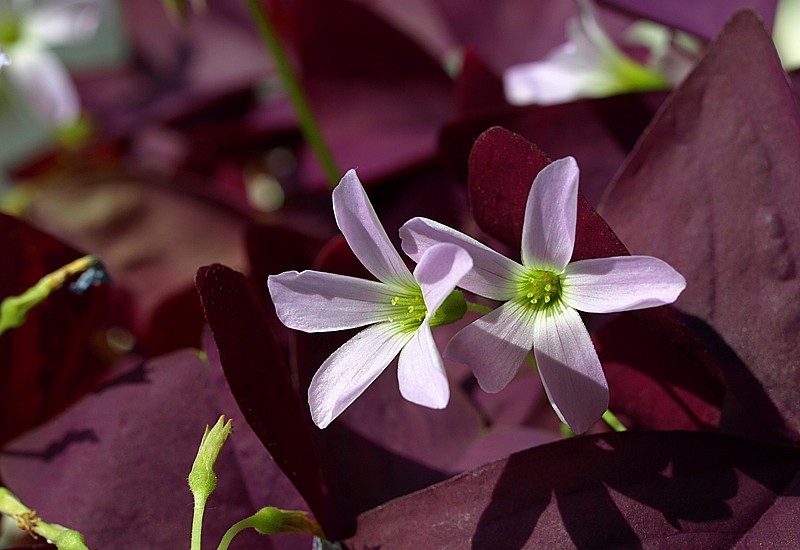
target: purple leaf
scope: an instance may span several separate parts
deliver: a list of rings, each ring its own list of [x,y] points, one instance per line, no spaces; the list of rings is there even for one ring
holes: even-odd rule
[[[749,11],[734,17],[695,70],[670,99],[621,172],[603,208],[604,215],[635,252],[662,257],[687,277],[689,284],[676,306],[716,329],[743,362],[724,363],[723,378],[749,412],[775,430],[796,439],[800,437],[800,341],[795,337],[800,329],[796,259],[800,253],[800,220],[795,213],[800,206],[800,192],[795,178],[800,169],[800,114],[770,39],[761,22]]]
[[[635,0],[598,0],[603,4],[625,11],[634,17],[648,19],[669,27],[674,27],[696,35],[706,40],[711,40],[721,31],[727,19],[738,10],[748,8],[756,10],[764,20],[770,30],[773,25],[777,0],[707,0],[700,2],[689,0],[673,0],[669,2],[643,2]]]
[[[497,84],[490,74],[481,71],[471,57],[466,57],[464,70],[458,82],[459,90],[484,90],[483,95],[473,91],[469,94],[461,93],[462,101],[468,104],[468,109],[445,126],[440,137],[440,154],[453,172],[466,179],[467,160],[471,147],[479,135],[491,126],[500,126],[517,133],[531,141],[554,157],[574,156],[581,167],[581,192],[593,205],[598,202],[603,192],[665,97],[664,93],[630,94],[598,99],[586,99],[558,105],[521,107],[499,106],[499,99],[490,92]],[[482,99],[486,104],[478,103]]]
[[[567,19],[577,13],[574,3],[557,0],[540,0],[536,2],[528,2],[513,0],[494,0],[490,2],[474,2],[466,6],[458,0],[433,0],[442,12],[454,35],[460,43],[475,50],[494,70],[501,71],[511,65],[541,59],[554,48],[565,41],[565,27]]]
[[[398,172],[411,169],[431,160],[436,150],[436,141],[439,127],[452,112],[453,84],[438,62],[408,38],[364,7],[342,0],[279,0],[275,3],[299,55],[304,87],[323,133],[341,170],[358,167],[359,175],[367,185]],[[308,185],[323,188],[325,183],[316,160],[305,151],[301,157],[300,176]]]
[[[800,469],[800,452],[794,448],[766,445],[720,435],[678,432],[630,432],[581,437],[530,449],[390,503],[359,516],[357,534],[345,543],[353,550],[379,547],[383,550],[450,547],[454,548],[491,549],[551,548],[556,549],[588,548],[739,549],[760,547],[793,548],[800,544],[800,525],[796,520],[800,507],[798,476]]]
[[[181,548],[188,544],[192,515],[191,494],[186,483],[205,425],[216,421],[221,412],[209,374],[196,352],[186,350],[149,362],[131,366],[84,398],[54,420],[6,446],[0,456],[0,474],[10,490],[47,520],[71,527],[84,534],[90,546],[120,550],[147,548]],[[217,461],[218,486],[210,500],[204,523],[204,546],[216,545],[227,528],[267,503],[251,501],[232,446],[225,446]],[[278,548],[270,538],[243,532],[240,544],[249,548]]]
[[[3,334],[0,342],[0,444],[52,417],[91,388],[108,366],[102,351],[88,343],[102,335],[108,295],[106,287],[93,288],[83,295],[77,295],[64,288],[54,293],[29,313],[24,324]],[[15,218],[0,213],[0,230],[5,259],[0,275],[0,300],[8,296],[21,294],[48,274],[82,255],[71,247]]]

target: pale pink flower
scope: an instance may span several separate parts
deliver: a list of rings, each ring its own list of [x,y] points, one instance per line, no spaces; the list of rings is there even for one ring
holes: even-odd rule
[[[417,258],[418,264],[412,275],[383,229],[354,170],[349,170],[332,193],[336,222],[352,250],[361,262],[379,281],[374,281],[315,271],[291,271],[269,277],[268,286],[279,318],[287,327],[307,332],[336,331],[369,325],[334,352],[322,365],[314,376],[307,393],[313,421],[323,429],[355,400],[383,371],[399,353],[398,376],[400,392],[406,400],[431,408],[445,408],[449,399],[449,386],[440,355],[432,337],[431,328],[457,320],[465,313],[466,305],[460,293],[454,291],[456,284],[472,267],[472,261],[464,250],[452,244],[432,246]]]
[[[608,407],[608,387],[592,341],[577,311],[607,313],[657,306],[673,302],[685,287],[685,279],[665,262],[649,256],[630,256],[582,260],[570,263],[575,239],[579,169],[574,159],[568,156],[545,167],[535,178],[528,197],[522,233],[521,264],[511,260],[456,230],[424,218],[413,218],[400,229],[403,249],[413,259],[421,259],[428,250],[441,243],[457,244],[468,252],[474,261],[473,269],[461,279],[459,286],[475,294],[506,303],[460,331],[446,347],[445,357],[470,365],[484,391],[497,393],[508,384],[532,349],[547,394],[559,417],[576,433],[583,433]]]
[[[107,0],[49,0],[44,2],[5,2],[0,9],[0,15],[10,36],[4,38],[10,42],[3,45],[11,60],[8,69],[8,76],[23,93],[38,115],[49,125],[62,126],[74,123],[78,120],[81,111],[79,97],[68,71],[56,54],[51,51],[53,47],[84,42],[93,37],[101,21]]]

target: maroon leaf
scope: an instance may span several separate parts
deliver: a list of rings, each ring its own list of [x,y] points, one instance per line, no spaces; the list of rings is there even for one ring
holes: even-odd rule
[[[534,2],[511,0],[495,0],[491,2],[474,2],[466,6],[457,0],[434,0],[458,41],[465,46],[472,48],[496,71],[501,71],[511,65],[541,59],[555,47],[565,42],[565,28],[567,19],[577,13],[574,3],[557,0],[541,0]]]
[[[473,91],[468,95],[461,91],[462,101],[469,101],[468,109],[445,126],[440,137],[440,153],[449,168],[464,179],[467,175],[467,160],[472,146],[478,136],[492,126],[501,126],[521,135],[555,157],[574,156],[581,166],[581,192],[593,205],[598,202],[603,192],[666,96],[662,93],[633,94],[597,99],[586,99],[560,105],[519,107],[499,106],[491,91],[497,85],[496,77],[481,71],[467,56],[464,71],[458,81],[459,90],[485,90],[483,94]],[[482,105],[478,103],[482,98],[486,103]]]
[[[738,10],[746,8],[755,9],[765,21],[770,30],[772,27],[776,10],[777,0],[707,0],[700,2],[689,0],[674,0],[670,2],[642,2],[635,0],[600,0],[600,3],[608,5],[627,12],[633,16],[654,21],[670,27],[674,27],[689,32],[707,40],[714,38],[722,29],[727,19]]]
[[[94,288],[82,295],[71,293],[66,287],[55,292],[28,314],[25,324],[4,333],[0,340],[0,444],[53,416],[91,388],[108,366],[102,354],[107,350],[92,344],[102,338],[107,299],[106,288]],[[0,274],[0,300],[8,296],[21,294],[48,274],[82,255],[71,247],[15,218],[0,214],[0,232],[5,259]]]
[[[793,548],[800,544],[800,525],[796,520],[800,507],[798,476],[800,469],[800,452],[794,448],[766,445],[720,435],[677,432],[629,433],[581,437],[531,449],[387,504],[358,517],[358,534],[345,542],[351,550],[378,548],[389,550],[448,547],[478,550],[537,548],[567,549],[584,548],[742,549],[760,547]]]
[[[686,276],[689,284],[676,306],[714,327],[747,367],[732,361],[723,372],[726,383],[752,414],[769,426],[795,439],[800,436],[800,341],[795,337],[800,328],[796,263],[799,252],[800,220],[795,213],[800,206],[800,190],[795,183],[800,166],[800,113],[764,25],[750,12],[736,15],[686,82],[675,92],[626,165],[604,205],[604,214],[634,251],[664,258]]]
[[[318,460],[308,412],[301,399],[297,380],[293,378],[272,335],[264,312],[253,298],[243,275],[221,265],[213,265],[199,269],[196,283],[228,383],[248,423],[278,464],[298,489],[314,512],[317,519],[328,532],[342,523],[338,511],[331,507],[326,495],[328,487]]]
[[[187,547],[192,519],[191,495],[185,482],[206,424],[214,423],[222,412],[216,402],[216,391],[207,370],[196,352],[185,350],[147,363],[132,365],[49,423],[9,444],[0,455],[0,472],[5,483],[21,500],[47,520],[68,526],[83,533],[92,548],[126,549]],[[216,545],[228,527],[266,504],[280,501],[281,495],[261,494],[258,502],[251,501],[232,446],[225,445],[217,462],[218,485],[210,499],[204,522],[204,547]],[[238,543],[249,548],[299,548],[296,541],[281,542],[249,532]],[[268,456],[251,456],[249,460],[269,471]],[[236,429],[245,428],[241,419],[234,419]]]
[[[628,354],[626,363],[616,363],[615,368],[632,368],[652,379],[648,386],[664,399],[659,406],[672,410],[678,416],[645,414],[632,409],[637,403],[617,401],[619,412],[627,413],[649,428],[666,428],[677,417],[688,421],[680,427],[704,428],[717,417],[712,410],[720,407],[722,391],[719,383],[710,375],[718,373],[720,357],[713,355],[672,308],[662,307],[623,315],[632,315],[644,321],[649,331],[666,346],[673,348],[670,357],[675,359],[667,369],[649,360],[647,354]],[[480,226],[489,234],[510,245],[515,252],[519,250],[525,205],[530,187],[537,172],[550,161],[540,150],[520,136],[501,128],[491,128],[476,140],[470,158],[469,188],[473,213]],[[604,221],[581,195],[578,204],[576,239],[573,260],[596,257],[627,255],[628,251]],[[639,391],[638,378],[619,375],[615,377],[620,396]],[[626,355],[624,338],[606,339],[603,348],[609,357]],[[614,346],[623,346],[615,351]]]
[[[277,0],[273,3],[282,8],[279,12],[299,54],[304,85],[316,117],[341,170],[357,167],[362,180],[369,184],[385,177],[430,161],[435,153],[438,128],[452,112],[453,84],[438,62],[408,38],[364,7],[342,0]],[[300,173],[303,181],[322,189],[325,185],[319,166],[306,150],[301,159]]]

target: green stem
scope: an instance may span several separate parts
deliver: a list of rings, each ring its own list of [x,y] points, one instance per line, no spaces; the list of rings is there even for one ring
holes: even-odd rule
[[[325,141],[311,110],[306,96],[289,62],[282,45],[279,40],[266,10],[259,0],[246,0],[247,5],[262,38],[274,61],[287,93],[291,100],[297,115],[301,130],[305,139],[316,155],[332,189],[337,185],[341,174]]]
[[[627,431],[627,429],[619,420],[610,410],[606,410],[601,419],[610,427],[615,431],[620,432]]]
[[[488,314],[493,310],[489,307],[467,301],[467,310],[476,312],[484,314]]]
[[[202,543],[201,539],[202,533],[202,527],[204,511],[206,503],[206,499],[199,499],[195,498],[192,525],[191,540],[191,544],[190,546],[191,550],[201,550]]]
[[[528,362],[532,367],[534,371],[538,373],[538,365],[533,355],[529,353],[526,357],[526,362]]]
[[[239,521],[226,531],[217,549],[218,550],[227,550],[234,537],[240,532],[251,527],[255,527],[255,520],[252,516]]]

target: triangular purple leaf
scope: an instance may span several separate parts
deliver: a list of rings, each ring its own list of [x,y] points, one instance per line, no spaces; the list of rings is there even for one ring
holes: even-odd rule
[[[796,259],[800,254],[800,221],[796,214],[800,200],[795,174],[800,173],[800,112],[767,32],[753,13],[743,12],[734,17],[695,70],[670,99],[625,166],[603,206],[604,215],[635,252],[663,257],[687,277],[689,284],[676,306],[714,327],[745,364],[729,363],[723,374],[726,382],[751,413],[769,426],[795,439],[800,437],[800,341],[796,338],[800,325]]]

